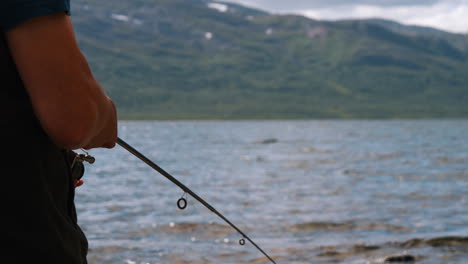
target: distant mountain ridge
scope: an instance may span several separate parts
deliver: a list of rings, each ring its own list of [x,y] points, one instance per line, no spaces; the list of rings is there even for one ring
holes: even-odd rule
[[[123,0],[119,1],[73,0],[73,18],[79,41],[97,77],[115,100],[122,118],[192,119],[197,118],[384,118],[468,117],[468,36],[422,27],[406,26],[387,20],[319,21],[293,15],[275,15],[234,4],[200,0]]]

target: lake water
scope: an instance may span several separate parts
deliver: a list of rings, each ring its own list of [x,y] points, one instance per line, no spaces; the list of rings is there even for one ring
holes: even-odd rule
[[[382,263],[394,256],[406,255],[408,259],[414,258],[417,263],[435,264],[443,263],[468,264],[468,120],[424,120],[420,121],[242,121],[120,122],[120,137],[150,158],[201,196],[243,230],[279,263]],[[91,150],[97,163],[86,167],[85,185],[78,189],[76,198],[80,224],[90,240],[89,262],[114,264],[155,263],[233,263],[269,263],[267,259],[248,242],[243,247],[237,243],[241,236],[192,198],[188,199],[188,209],[181,211],[175,204],[184,192],[117,145],[114,150]]]

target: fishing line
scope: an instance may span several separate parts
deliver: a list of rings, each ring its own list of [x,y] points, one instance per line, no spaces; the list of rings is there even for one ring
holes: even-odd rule
[[[251,239],[242,231],[236,226],[232,223],[222,214],[191,190],[167,172],[124,141],[118,137],[117,144],[118,144],[132,154],[144,162],[176,185],[184,191],[184,193],[181,198],[177,201],[177,205],[179,209],[184,210],[187,206],[187,194],[189,194],[203,205],[212,212],[218,216],[222,219],[240,234],[244,237],[238,241],[240,245],[245,245],[245,239],[246,239],[261,252],[273,263],[276,264],[276,262],[263,250]]]

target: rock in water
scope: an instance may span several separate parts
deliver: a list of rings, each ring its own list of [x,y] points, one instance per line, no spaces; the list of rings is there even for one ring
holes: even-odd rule
[[[264,144],[273,144],[278,142],[279,141],[275,138],[269,138],[271,139],[266,139],[259,142],[257,143]]]
[[[395,256],[390,256],[385,258],[384,263],[411,263],[416,261],[416,259],[414,256],[410,255],[397,255]]]

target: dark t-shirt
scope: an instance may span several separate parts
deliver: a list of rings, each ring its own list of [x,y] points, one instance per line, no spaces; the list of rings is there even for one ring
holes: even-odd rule
[[[0,29],[5,30],[9,29],[27,20],[35,17],[47,15],[58,12],[65,12],[69,14],[70,10],[70,0],[2,0],[0,3]]]
[[[87,243],[86,238],[76,222],[76,215],[73,201],[74,189],[71,178],[70,167],[65,155],[65,151],[53,144],[43,130],[33,112],[29,98],[9,52],[4,32],[31,18],[59,12],[69,12],[69,0],[0,0],[0,112],[2,116],[0,130],[0,135],[2,155],[0,171],[1,175],[0,190],[0,249],[2,262],[11,263],[41,263],[82,264],[86,263]]]

